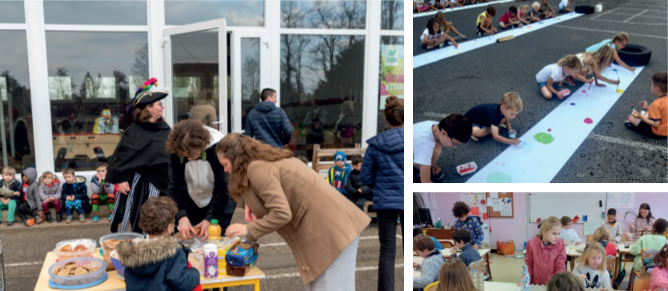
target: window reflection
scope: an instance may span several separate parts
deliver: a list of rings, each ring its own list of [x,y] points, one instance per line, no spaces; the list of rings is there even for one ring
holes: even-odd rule
[[[4,125],[0,127],[2,162],[2,167],[13,167],[18,174],[27,167],[35,167],[33,129],[28,65],[26,31],[0,31],[0,49],[3,55],[3,60],[0,64],[0,99],[2,107],[0,111],[0,118]]]
[[[165,1],[165,19],[167,25],[181,25],[217,19],[222,18],[226,18],[226,25],[231,26],[264,26],[264,1],[260,0],[240,1],[226,1],[222,0],[216,1],[209,0],[207,1]]]
[[[0,1],[0,23],[25,23],[24,1]]]
[[[386,98],[393,95],[403,99],[404,92],[404,77],[403,52],[404,46],[403,37],[399,36],[381,36],[380,66],[379,89],[379,108],[377,112],[378,116],[377,131],[379,133],[391,128],[384,120],[384,106]]]
[[[320,0],[316,1],[281,1],[281,28],[313,28],[336,29],[365,29],[366,5],[366,1],[350,0],[325,1]]]
[[[131,125],[133,121],[132,113],[127,110],[127,106],[139,86],[148,79],[148,46],[146,33],[96,32],[46,32],[49,84],[49,98],[51,109],[54,154],[56,172],[65,167],[71,167],[81,170],[94,170],[98,159],[107,158],[112,155],[122,131]]]
[[[102,1],[74,1],[52,0],[44,0],[44,19],[46,24],[66,24],[113,25],[147,25],[147,4],[145,0]]]
[[[298,155],[303,155],[311,159],[313,144],[320,144],[324,147],[334,148],[339,147],[351,147],[361,142],[364,69],[364,36],[304,35],[281,35],[281,42],[281,105],[294,125],[296,135],[290,147]]]
[[[381,29],[388,30],[403,30],[404,27],[403,22],[403,18],[404,14],[403,12],[404,8],[402,0],[383,0],[381,10],[382,8],[381,19]]]
[[[260,38],[241,38],[241,75],[242,117],[242,126],[244,125],[247,113],[259,103],[259,98],[260,90],[264,89],[260,87]]]

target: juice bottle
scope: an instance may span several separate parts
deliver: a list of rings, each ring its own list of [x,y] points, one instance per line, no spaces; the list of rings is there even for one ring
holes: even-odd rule
[[[216,243],[221,240],[221,228],[219,224],[218,226],[218,220],[216,219],[212,219],[211,222],[210,226],[208,227],[209,239],[208,237],[210,243]]]

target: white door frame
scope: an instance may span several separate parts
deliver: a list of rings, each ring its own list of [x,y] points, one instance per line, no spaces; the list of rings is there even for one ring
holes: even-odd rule
[[[165,72],[165,83],[166,87],[172,89],[172,76],[173,78],[172,65],[171,36],[176,35],[209,30],[218,29],[218,62],[219,66],[218,70],[219,80],[219,109],[219,129],[223,134],[227,134],[227,118],[225,116],[227,112],[227,43],[226,19],[217,19],[214,20],[167,28],[163,31],[163,41]],[[165,119],[168,124],[174,125],[173,106],[173,98],[167,98],[166,106]]]
[[[231,92],[232,98],[231,102],[232,126],[232,132],[241,133],[244,125],[241,122],[242,108],[241,89],[242,85],[241,58],[241,38],[260,38],[260,88],[256,88],[260,91],[270,78],[271,72],[267,64],[269,59],[269,38],[266,32],[261,30],[231,30],[231,46],[230,54],[231,56]]]

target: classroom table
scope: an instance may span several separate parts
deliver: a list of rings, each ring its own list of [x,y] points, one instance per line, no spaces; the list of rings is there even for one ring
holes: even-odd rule
[[[485,290],[504,291],[518,291],[522,289],[517,283],[497,282],[493,282],[485,281],[484,284]],[[531,291],[545,291],[547,286],[543,285],[531,285],[530,288]],[[587,288],[584,290],[591,291],[597,291],[604,290],[606,289],[594,288]]]
[[[488,279],[492,280],[491,267],[489,264],[489,255],[491,251],[490,249],[479,249],[478,251],[481,257],[485,257],[487,265],[489,269],[490,273],[490,278]],[[449,259],[452,253],[452,248],[448,248],[440,251],[443,256]],[[424,259],[418,256],[414,255],[413,260],[413,262],[420,264],[422,263]],[[414,277],[418,277],[422,276],[420,271],[415,271],[414,269],[413,275],[414,273]]]
[[[200,282],[203,289],[219,288],[237,286],[244,285],[253,285],[255,291],[260,291],[260,280],[264,278],[264,273],[258,267],[254,266],[246,275],[241,277],[237,276],[229,276],[223,273],[219,272],[217,278],[210,278],[200,277]],[[125,290],[125,282],[118,276],[116,270],[107,271],[107,279],[100,284],[92,287],[78,290],[85,291],[102,291]],[[34,291],[50,290],[62,290],[60,289],[53,289],[48,286],[49,275],[48,270],[51,265],[56,262],[58,256],[53,252],[48,252],[41,270]],[[92,257],[102,259],[98,248]]]

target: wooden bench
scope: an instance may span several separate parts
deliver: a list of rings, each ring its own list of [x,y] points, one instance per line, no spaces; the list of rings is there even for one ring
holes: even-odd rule
[[[364,156],[366,148],[361,148],[361,146],[359,143],[355,143],[354,148],[321,148],[319,144],[314,144],[313,147],[312,165],[312,169],[318,173],[321,171],[326,171],[334,165],[328,163],[324,164],[320,163],[324,160],[327,161],[332,161],[336,153],[340,151],[345,153],[348,158],[354,155],[359,155]],[[370,209],[372,209],[372,201],[366,201],[363,208],[364,212],[368,214]]]

